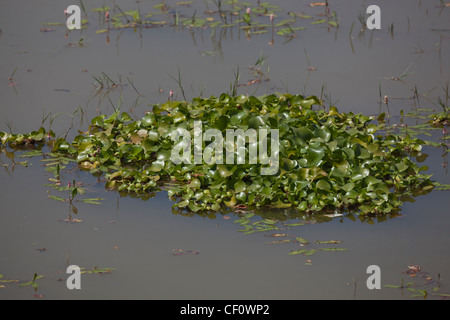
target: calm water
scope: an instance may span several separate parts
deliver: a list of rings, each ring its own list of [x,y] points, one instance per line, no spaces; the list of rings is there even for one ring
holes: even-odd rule
[[[30,281],[35,273],[42,276],[37,291],[14,283],[0,283],[0,299],[355,299],[411,299],[412,291],[388,288],[370,290],[366,288],[367,266],[380,265],[382,285],[416,281],[417,288],[429,291],[428,299],[433,299],[431,288],[437,284],[422,285],[429,276],[440,284],[442,293],[450,293],[449,216],[450,199],[447,191],[435,191],[402,206],[401,217],[370,223],[340,217],[276,231],[290,237],[299,236],[309,240],[311,248],[323,247],[313,241],[340,240],[345,252],[319,252],[309,257],[287,254],[299,246],[294,243],[267,244],[275,240],[270,233],[243,234],[233,215],[217,214],[213,217],[175,215],[164,191],[146,201],[117,195],[104,189],[104,183],[84,172],[64,172],[62,177],[84,182],[89,196],[105,198],[101,205],[77,204],[77,223],[64,222],[70,213],[67,204],[49,199],[48,194],[61,195],[45,185],[53,175],[46,171],[40,157],[28,159],[14,157],[15,163],[28,160],[29,167],[12,166],[12,161],[4,152],[0,158],[8,167],[0,167],[0,273],[7,279]],[[39,128],[43,117],[55,118],[50,127],[59,135],[68,134],[69,138],[88,128],[88,119],[100,112],[109,113],[122,102],[121,109],[139,117],[155,103],[165,102],[172,88],[176,99],[184,98],[176,82],[179,70],[186,98],[215,95],[228,91],[239,67],[239,94],[261,94],[283,92],[322,95],[341,110],[375,115],[380,111],[379,90],[390,98],[390,111],[394,117],[413,108],[418,102],[412,98],[417,87],[421,108],[436,108],[435,97],[442,95],[450,74],[450,6],[440,7],[440,1],[375,1],[381,7],[382,29],[358,35],[361,25],[358,17],[368,5],[365,1],[330,1],[330,10],[336,12],[341,27],[328,29],[324,24],[311,24],[312,20],[302,19],[295,25],[307,27],[290,40],[276,34],[271,45],[271,33],[247,36],[240,28],[191,30],[167,26],[142,30],[129,28],[96,34],[104,27],[101,15],[90,10],[105,5],[114,6],[112,1],[85,1],[89,24],[86,29],[68,33],[65,26],[44,26],[51,21],[65,24],[64,8],[79,1],[21,1],[0,2],[0,131],[27,132]],[[65,281],[67,264],[74,264],[87,269],[98,267],[114,268],[111,274],[82,274],[82,290],[67,290]],[[310,7],[308,1],[276,1],[283,10],[274,20],[287,18],[286,12],[304,13],[320,20],[324,6]],[[435,180],[449,184],[450,180],[440,151],[426,148],[430,156],[426,161]],[[195,1],[189,6],[175,6],[180,14],[204,16],[203,10],[215,8],[212,1]],[[158,11],[152,7],[161,1],[114,1],[124,10]],[[266,57],[261,70],[269,80],[248,86],[243,85],[256,78],[250,69],[261,56]],[[108,93],[95,87],[94,77],[100,77],[105,73],[119,86]],[[410,265],[420,265],[423,272],[414,278],[405,273]],[[194,251],[199,254],[172,255],[178,249]],[[404,73],[403,81],[390,80]]]

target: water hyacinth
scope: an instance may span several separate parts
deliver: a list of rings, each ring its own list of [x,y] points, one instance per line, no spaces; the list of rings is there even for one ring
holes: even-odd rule
[[[419,166],[413,159],[421,156],[422,141],[416,138],[391,134],[381,134],[384,125],[374,123],[374,119],[361,114],[341,113],[335,108],[314,110],[314,106],[321,106],[320,100],[314,96],[306,97],[291,94],[265,96],[261,98],[223,94],[219,97],[195,98],[191,101],[170,101],[156,106],[139,120],[132,119],[129,114],[117,111],[110,116],[101,115],[92,119],[88,132],[78,136],[70,143],[59,137],[52,145],[52,152],[59,153],[75,158],[81,168],[105,175],[107,188],[131,193],[148,193],[166,189],[171,199],[178,201],[173,206],[179,210],[198,211],[217,211],[226,208],[291,208],[304,212],[355,211],[361,214],[384,214],[396,212],[402,204],[402,197],[428,192],[434,187],[429,175],[421,174],[428,168]],[[201,120],[204,132],[210,129],[216,129],[223,133],[230,129],[277,129],[279,133],[279,169],[271,175],[260,175],[261,163],[200,163],[196,162],[175,164],[170,158],[175,142],[170,136],[176,130],[181,129],[193,132],[194,122]],[[0,140],[3,145],[26,141],[27,135],[22,137],[0,132]],[[45,132],[40,131],[33,134],[43,140]],[[250,146],[247,141],[244,148],[247,156]],[[202,141],[203,151],[208,145],[208,141]],[[194,134],[191,141],[194,146]]]

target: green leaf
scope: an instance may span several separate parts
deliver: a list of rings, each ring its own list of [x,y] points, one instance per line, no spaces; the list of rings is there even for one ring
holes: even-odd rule
[[[226,129],[230,120],[229,117],[225,116],[220,116],[215,122],[215,126],[218,130],[222,131]]]
[[[81,199],[82,202],[90,204],[100,205],[101,203],[100,201],[106,200],[103,198],[84,198],[86,199]]]
[[[331,186],[326,180],[322,179],[320,180],[316,183],[316,187],[319,189],[327,191],[330,191],[331,190]]]
[[[305,224],[303,223],[292,223],[288,224],[284,224],[284,226],[302,226]]]
[[[398,285],[394,285],[386,284],[388,285],[383,285],[383,287],[392,288],[402,288],[402,286]]]
[[[236,198],[234,195],[229,201],[224,201],[225,205],[228,207],[234,207],[236,204],[237,203]]]
[[[75,186],[75,181],[73,181],[73,185],[74,187],[72,188],[71,195],[71,199],[74,199],[77,194],[78,194],[78,190]]]
[[[189,203],[189,200],[183,200],[176,204],[177,207],[182,208],[183,208],[189,205],[190,201]]]
[[[201,183],[199,179],[194,179],[189,183],[189,187],[192,188],[197,189],[201,187]]]
[[[302,254],[306,256],[310,256],[316,253],[318,251],[315,249],[310,249],[312,250],[307,250]]]
[[[297,237],[295,238],[299,243],[304,244],[309,244],[309,241],[301,237]]]
[[[240,180],[234,184],[234,188],[236,193],[238,193],[242,192],[246,190],[246,185],[244,181]]]
[[[307,159],[309,164],[312,165],[316,166],[319,162],[324,156],[325,155],[325,151],[323,148],[315,147],[310,147],[309,149],[308,147],[307,154],[306,159]]]
[[[244,218],[246,219],[250,219],[255,216],[254,212],[250,212],[250,213],[245,214]]]
[[[227,166],[222,164],[219,164],[218,166],[217,164],[217,168],[221,177],[225,178],[230,176],[234,174],[232,172],[228,170]]]
[[[67,200],[66,199],[56,196],[52,195],[48,195],[48,197],[54,200],[61,201],[63,202]]]
[[[398,172],[402,172],[408,169],[409,168],[408,165],[404,164],[406,163],[401,162],[399,163],[397,163],[395,164],[396,168],[400,171]]]
[[[301,249],[299,250],[292,250],[287,254],[292,255],[303,254],[309,250],[305,249]]]
[[[156,123],[156,119],[154,114],[152,113],[148,113],[148,114],[144,116],[141,120],[141,124],[145,127],[148,127],[155,124]]]
[[[321,24],[327,22],[327,20],[325,19],[322,19],[318,20],[311,22],[311,24]]]
[[[320,244],[337,244],[342,243],[342,241],[332,240],[329,240],[325,241],[315,241],[315,243]]]
[[[428,292],[425,290],[421,290],[413,288],[407,288],[408,291],[418,293],[417,295],[411,295],[411,297],[423,297],[427,296]]]
[[[37,156],[41,156],[43,154],[41,150],[35,150],[27,152],[26,152],[20,155],[19,157],[24,158],[29,158]]]
[[[248,124],[249,128],[258,130],[260,126],[264,126],[266,124],[261,116],[256,116],[254,117],[249,118]]]

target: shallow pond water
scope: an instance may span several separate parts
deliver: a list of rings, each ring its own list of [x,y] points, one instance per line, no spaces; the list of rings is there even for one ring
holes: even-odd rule
[[[89,120],[99,113],[110,114],[117,106],[138,118],[154,104],[166,102],[172,89],[174,99],[183,99],[183,93],[177,81],[179,74],[185,98],[216,96],[230,90],[239,72],[238,93],[259,95],[280,92],[315,94],[342,111],[372,115],[388,111],[381,98],[387,94],[392,121],[399,121],[400,110],[407,112],[419,107],[439,110],[435,97],[444,97],[450,74],[450,5],[444,1],[376,1],[381,9],[382,29],[362,32],[359,18],[369,4],[363,1],[329,1],[330,11],[339,23],[338,28],[326,23],[311,24],[324,18],[325,6],[310,6],[308,1],[277,1],[276,23],[289,18],[288,11],[313,17],[296,19],[295,27],[306,27],[289,36],[278,35],[270,26],[267,33],[248,34],[240,27],[172,27],[174,12],[181,17],[220,18],[203,13],[216,7],[213,1],[194,1],[188,5],[167,1],[168,13],[151,16],[154,21],[170,21],[158,27],[144,28],[121,28],[100,33],[107,26],[103,14],[91,10],[116,3],[122,11],[160,12],[160,1],[84,1],[88,22],[83,30],[66,31],[64,9],[74,2],[46,1],[33,2],[20,0],[0,3],[0,131],[27,132],[38,129],[46,116],[45,127],[69,138],[88,128]],[[450,217],[448,191],[435,191],[404,204],[399,217],[361,221],[348,216],[323,219],[307,219],[302,226],[285,226],[281,222],[277,231],[243,234],[234,214],[222,213],[208,216],[172,214],[172,204],[164,191],[147,200],[121,196],[116,192],[106,191],[102,180],[70,166],[61,174],[67,179],[82,182],[87,192],[79,198],[102,198],[100,206],[76,201],[77,215],[66,203],[53,200],[48,195],[62,195],[46,185],[53,174],[46,171],[41,157],[25,158],[2,152],[0,172],[0,280],[18,280],[22,282],[0,282],[0,299],[423,299],[417,291],[384,287],[370,291],[366,285],[368,265],[379,265],[382,285],[400,285],[402,279],[411,289],[428,291],[426,299],[443,299],[433,293],[450,293],[450,257],[448,253]],[[429,156],[425,162],[434,179],[444,184],[450,183],[442,151],[426,146]],[[65,269],[71,263],[87,269],[111,268],[111,272],[82,274],[82,290],[67,290]],[[288,254],[301,248],[298,242],[276,243],[281,239],[292,239],[301,237],[309,241],[308,248],[341,248],[347,251],[319,251],[310,256]],[[33,279],[35,273],[42,276],[37,289],[19,284]],[[407,273],[411,265],[422,266],[419,273]],[[341,241],[332,246],[314,241]],[[270,17],[264,16],[258,20],[270,25]],[[285,224],[303,221],[291,218]],[[17,164],[27,160],[27,167]]]

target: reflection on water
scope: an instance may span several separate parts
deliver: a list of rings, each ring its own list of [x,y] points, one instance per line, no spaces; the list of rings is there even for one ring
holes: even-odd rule
[[[60,136],[72,137],[88,129],[90,119],[99,113],[111,114],[117,107],[139,117],[153,105],[167,100],[216,95],[226,92],[257,95],[280,92],[315,94],[341,111],[370,114],[387,113],[387,121],[401,125],[401,116],[415,112],[417,124],[422,123],[422,109],[441,111],[437,96],[448,106],[449,56],[450,9],[444,2],[404,1],[382,3],[382,29],[372,31],[363,28],[365,4],[344,1],[326,6],[310,6],[308,2],[280,1],[272,22],[269,14],[252,15],[254,28],[244,28],[246,8],[241,7],[234,16],[230,4],[218,9],[213,1],[196,1],[186,6],[167,2],[167,8],[158,7],[159,2],[84,2],[83,17],[88,19],[85,30],[67,32],[66,27],[52,23],[65,23],[64,7],[49,0],[37,2],[13,1],[0,4],[0,72],[5,76],[0,84],[0,131],[29,132],[43,124]],[[3,149],[0,156],[0,249],[0,280],[16,280],[20,282],[0,282],[0,297],[4,299],[102,298],[197,299],[299,299],[318,298],[405,299],[419,292],[386,288],[370,291],[365,286],[367,266],[375,264],[381,267],[383,284],[416,283],[408,289],[428,290],[427,299],[442,298],[431,294],[439,281],[444,294],[450,261],[446,248],[449,242],[448,191],[435,191],[405,203],[398,215],[370,218],[348,213],[341,215],[303,215],[285,210],[257,210],[249,222],[253,229],[241,233],[246,212],[230,212],[194,214],[174,212],[165,192],[136,196],[107,191],[101,179],[67,165],[60,172],[66,182],[76,180],[87,193],[76,195],[74,203],[52,199],[49,195],[69,199],[68,191],[51,188],[53,173],[40,156],[22,159],[18,153]],[[446,150],[425,147],[429,155],[423,163],[440,183],[449,184]],[[82,290],[74,292],[65,287],[67,264],[76,264],[86,269],[115,268],[110,274],[83,274]],[[120,23],[146,16],[147,23],[130,27],[111,27],[120,11],[130,13],[121,18]],[[425,278],[405,273],[410,265],[420,265]],[[346,249],[340,253],[319,250],[330,246],[319,241],[340,241],[331,247]],[[39,287],[17,285],[32,280],[35,274],[45,276],[37,280]],[[317,250],[310,256],[288,253],[302,249]],[[104,12],[95,8],[112,7],[108,23]],[[446,141],[445,136],[432,132],[434,141]],[[100,205],[84,202],[80,199],[102,199]],[[219,27],[224,23],[236,23],[241,18],[241,26]],[[173,255],[172,252],[199,252],[194,255]],[[280,221],[271,230],[266,220]]]

